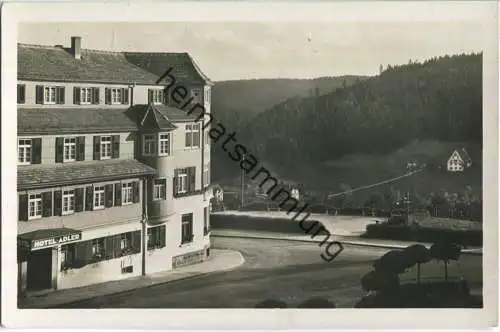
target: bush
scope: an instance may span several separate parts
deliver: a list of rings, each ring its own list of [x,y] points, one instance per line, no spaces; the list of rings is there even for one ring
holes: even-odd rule
[[[307,220],[302,223],[303,230],[297,221],[291,219],[296,214],[292,213],[290,215],[290,219],[281,218],[252,217],[248,216],[224,215],[215,214],[210,216],[211,229],[234,229],[263,231],[287,233],[304,235],[306,230],[313,228],[316,223],[316,229],[321,226],[323,226],[319,221]]]
[[[381,224],[371,224],[366,227],[366,231],[362,236],[369,238],[389,239],[407,241],[430,242],[434,243],[435,242],[445,241],[455,243],[461,246],[482,246],[482,231],[478,230],[461,230],[441,229],[422,227],[414,227],[399,225],[388,225],[386,222]]]

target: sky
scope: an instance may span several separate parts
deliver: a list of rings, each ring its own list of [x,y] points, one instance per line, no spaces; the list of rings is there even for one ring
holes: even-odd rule
[[[205,74],[214,81],[256,78],[308,78],[345,75],[376,75],[380,66],[404,64],[411,60],[424,60],[435,56],[482,51],[484,30],[480,20],[406,21],[322,22],[170,22],[146,23],[140,22],[34,23],[21,23],[18,30],[18,43],[70,46],[70,36],[82,36],[82,48],[121,51],[164,52],[189,52]]]

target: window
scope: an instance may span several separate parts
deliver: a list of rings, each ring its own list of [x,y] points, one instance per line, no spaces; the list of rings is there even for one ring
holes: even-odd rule
[[[105,98],[106,104],[110,105],[111,104],[129,104],[128,97],[129,92],[128,88],[105,88]]]
[[[210,142],[211,138],[209,134],[209,130],[208,129],[204,131],[204,134],[205,138],[204,136],[205,145],[208,146],[210,145]]]
[[[201,103],[201,90],[197,88],[191,90],[191,96],[193,99],[192,103]]]
[[[185,126],[186,133],[185,131],[185,146],[188,147],[192,148],[196,147],[200,147],[200,124],[189,124]]]
[[[29,219],[34,219],[41,218],[42,216],[42,195],[40,194],[31,194],[33,195],[29,195]]]
[[[132,233],[130,232],[126,233],[121,234],[120,247],[123,253],[123,251],[127,251],[132,248]],[[139,247],[140,249],[140,245],[136,244]]]
[[[101,136],[100,141],[100,159],[109,159],[111,158],[112,148],[112,137],[110,136]]]
[[[122,205],[131,204],[133,201],[133,183],[131,182],[129,183],[123,183],[122,186]]]
[[[111,91],[111,103],[114,104],[122,104],[123,98],[122,89],[118,88],[112,88]]]
[[[183,214],[181,218],[182,222],[182,229],[181,240],[182,244],[192,242],[193,238],[193,228],[192,230],[193,222],[193,214],[191,213],[189,214]]]
[[[205,207],[204,210],[204,235],[206,235],[210,232],[209,219],[209,211],[207,207]]]
[[[44,104],[55,104],[56,102],[56,87],[44,87]]]
[[[95,187],[94,190],[94,206],[93,206],[95,210],[99,209],[103,209],[105,205],[105,187],[103,186],[99,186],[101,187]]]
[[[64,138],[64,153],[63,157],[65,162],[71,161],[75,161],[76,159],[76,137],[66,137],[68,138]]]
[[[149,92],[149,101],[154,104],[163,104],[164,98],[164,94],[163,90],[159,89],[150,89]]]
[[[155,148],[156,144],[155,135],[151,134],[146,134],[148,135],[143,135],[143,155],[154,155],[155,153]]]
[[[93,93],[93,89],[91,88],[80,88],[80,104],[90,104],[92,103]]]
[[[209,103],[210,101],[210,90],[206,89],[208,90],[205,90],[205,103]]]
[[[17,103],[20,104],[24,104],[25,102],[25,85],[23,84],[18,84],[17,87]]]
[[[62,200],[62,215],[66,215],[74,213],[75,201],[75,197],[74,190],[65,190],[67,191],[63,191]]]
[[[156,179],[154,180],[153,189],[153,199],[154,201],[167,199],[166,198],[166,179]]]
[[[209,164],[208,166],[208,164],[204,166],[204,174],[203,172],[204,180],[204,185],[205,187],[209,185],[210,183]]]
[[[91,243],[92,256],[95,256],[100,257],[102,253],[104,248],[103,239],[93,239]]]
[[[30,164],[31,162],[31,149],[32,143],[31,139],[19,139],[18,142],[18,162],[21,164]]]
[[[166,246],[166,227],[167,226],[163,225],[162,226],[152,227],[153,228],[148,228],[147,233],[147,249],[150,250],[162,248]]]
[[[185,169],[180,169],[178,170],[177,179],[177,193],[179,194],[188,192],[187,191],[187,170]]]
[[[159,146],[160,152],[159,150],[159,155],[167,156],[170,155],[170,135],[169,133],[165,133],[163,134],[159,134]]]

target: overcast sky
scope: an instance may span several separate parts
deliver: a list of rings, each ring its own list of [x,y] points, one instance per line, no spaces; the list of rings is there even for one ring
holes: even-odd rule
[[[210,22],[128,23],[53,23],[23,24],[19,26],[18,40],[22,43],[55,45],[61,44],[69,47],[71,35],[82,36],[82,47],[90,49],[161,52],[189,52],[207,75],[214,81],[234,79],[259,78],[306,78],[352,74],[368,75],[377,74],[380,65],[407,63],[409,59],[425,59],[435,56],[482,51],[484,31],[480,21],[398,22],[320,22],[316,23],[290,22],[269,23],[265,22]]]

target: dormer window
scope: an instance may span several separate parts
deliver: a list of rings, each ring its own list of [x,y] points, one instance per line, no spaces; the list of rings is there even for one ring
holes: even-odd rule
[[[193,98],[192,102],[195,103],[201,103],[201,89],[197,88],[193,88],[195,89],[191,89],[191,97]]]
[[[73,92],[74,100],[74,104],[78,104],[82,105],[89,104],[99,104],[100,102],[100,89],[97,87],[75,87]]]
[[[164,103],[165,95],[164,91],[161,89],[149,89],[148,92],[148,99],[150,103],[157,104],[162,104]]]
[[[106,104],[110,105],[127,104],[129,103],[129,92],[128,88],[106,88],[105,90]]]
[[[45,87],[44,90],[44,104],[55,104],[56,102],[56,87]]]

